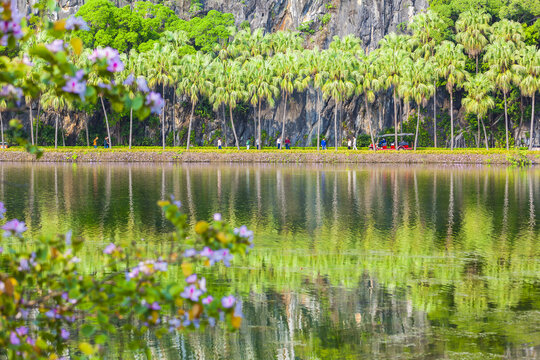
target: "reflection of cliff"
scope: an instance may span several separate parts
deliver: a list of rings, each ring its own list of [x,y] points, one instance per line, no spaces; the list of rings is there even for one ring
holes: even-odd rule
[[[184,209],[199,218],[209,218],[216,211],[237,225],[245,224],[256,230],[256,249],[247,257],[236,261],[235,268],[208,273],[209,282],[244,296],[246,320],[239,334],[173,335],[151,342],[157,358],[177,358],[181,351],[204,358],[293,358],[335,358],[339,355],[378,354],[371,358],[389,358],[402,352],[443,354],[449,351],[494,353],[517,359],[524,343],[534,352],[538,340],[530,336],[538,330],[540,257],[539,232],[536,207],[540,202],[538,169],[473,169],[405,167],[336,168],[306,167],[119,166],[78,165],[75,171],[68,165],[16,166],[3,163],[0,167],[0,201],[6,202],[9,217],[25,218],[32,230],[56,231],[71,228],[91,239],[143,239],[148,252],[165,245],[163,233],[167,228],[154,201],[172,192],[184,205]],[[100,261],[102,244],[90,241],[81,260],[90,272]]]

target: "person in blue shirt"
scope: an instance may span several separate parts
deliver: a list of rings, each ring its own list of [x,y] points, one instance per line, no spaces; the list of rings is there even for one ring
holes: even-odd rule
[[[110,146],[109,142],[109,138],[107,137],[105,137],[104,142],[104,148],[109,148]]]
[[[326,150],[326,140],[324,138],[321,140],[321,144],[322,150]]]

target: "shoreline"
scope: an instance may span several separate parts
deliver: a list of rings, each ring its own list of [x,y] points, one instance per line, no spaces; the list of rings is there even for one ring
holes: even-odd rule
[[[113,163],[117,162],[134,163],[264,163],[275,163],[356,164],[372,164],[376,163],[397,164],[447,164],[456,165],[460,164],[495,165],[533,165],[540,164],[540,151],[524,151],[480,150],[476,149],[466,150],[445,150],[431,149],[412,151],[382,151],[374,152],[367,150],[350,151],[346,150],[329,150],[318,152],[314,150],[295,149],[291,150],[238,150],[227,149],[221,150],[206,148],[195,148],[189,151],[178,148],[169,148],[165,150],[153,148],[149,149],[140,148],[131,150],[119,147],[111,150],[87,148],[51,149],[45,149],[43,156],[38,160],[20,148],[16,148],[0,151],[0,162],[38,162],[91,163]]]

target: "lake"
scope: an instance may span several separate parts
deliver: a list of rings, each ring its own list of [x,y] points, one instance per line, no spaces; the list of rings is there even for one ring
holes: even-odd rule
[[[174,194],[194,225],[196,220],[211,219],[216,211],[235,226],[246,225],[255,232],[255,249],[245,258],[236,258],[230,270],[218,269],[207,275],[212,287],[243,297],[245,319],[239,332],[231,334],[219,329],[203,333],[173,333],[160,339],[147,335],[155,359],[540,359],[540,168],[519,168],[380,165],[360,166],[190,164],[186,165],[122,164],[34,164],[0,163],[0,199],[8,209],[6,217],[24,219],[32,235],[72,230],[87,240],[82,263],[89,272],[100,264],[101,250],[110,242],[125,238],[145,243],[149,251],[165,245],[167,232],[172,230],[155,202]],[[109,354],[111,358],[120,358],[129,334],[117,334]]]

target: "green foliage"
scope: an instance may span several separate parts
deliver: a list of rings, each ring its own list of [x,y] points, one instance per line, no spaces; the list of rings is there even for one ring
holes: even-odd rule
[[[319,17],[319,21],[320,21],[322,26],[323,26],[327,25],[330,21],[332,16],[331,13],[327,13]]]
[[[313,20],[309,20],[302,23],[297,27],[297,30],[303,33],[310,34],[314,34],[315,32],[316,31],[312,28],[313,22]]]
[[[169,30],[177,30],[185,22],[177,17],[171,9],[162,5],[144,1],[135,2],[132,11],[129,5],[118,9],[110,0],[90,0],[83,5],[76,14],[88,22],[91,31],[77,31],[76,35],[82,39],[85,46],[92,48],[109,46],[115,48],[121,52],[126,52],[132,49],[148,50],[150,45],[157,41],[163,32]]]
[[[234,15],[226,13],[221,13],[212,9],[206,16],[202,18],[196,17],[187,22],[184,22],[178,25],[177,30],[181,30],[186,31],[195,49],[205,52],[209,52],[213,51],[215,44],[227,41],[232,34],[231,30],[234,26]]]

